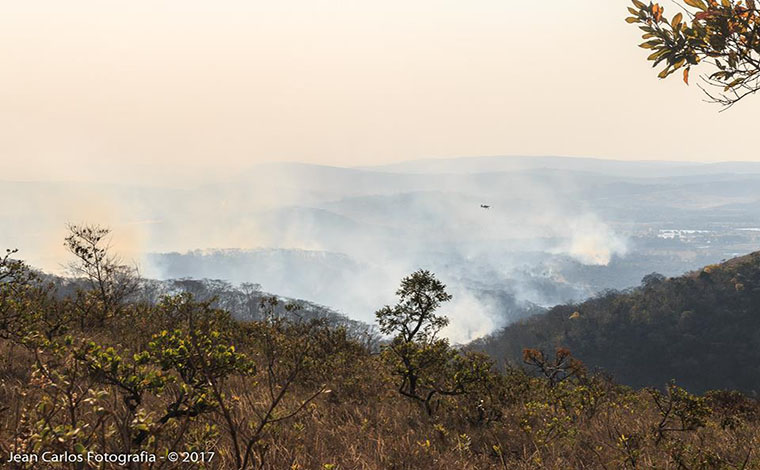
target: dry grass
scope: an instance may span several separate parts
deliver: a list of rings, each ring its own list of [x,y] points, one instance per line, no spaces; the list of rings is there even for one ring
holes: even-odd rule
[[[406,400],[395,391],[392,375],[379,355],[357,354],[354,362],[331,368],[332,381],[328,388],[293,418],[268,425],[257,444],[250,468],[275,469],[557,469],[760,469],[760,433],[758,404],[735,395],[722,401],[702,400],[711,408],[701,423],[688,429],[667,431],[658,441],[656,429],[662,418],[649,392],[628,390],[602,380],[568,381],[551,388],[544,380],[513,372],[491,394],[497,396],[481,403],[482,396],[476,394],[443,400],[431,417],[417,404]],[[4,452],[44,441],[38,436],[24,435],[23,429],[35,415],[34,408],[49,391],[30,383],[34,357],[29,350],[2,340],[0,345],[3,361],[0,370],[0,441]],[[172,449],[215,450],[215,460],[205,465],[178,464],[152,468],[236,468],[230,438],[218,409],[164,429],[167,436],[175,436],[182,425],[190,428]],[[232,412],[253,418],[266,405],[268,392],[264,381],[246,377],[232,377],[224,383]],[[295,383],[281,410],[292,409],[314,390],[311,383]],[[166,400],[162,396],[150,397],[141,405],[149,413],[159,413]],[[114,390],[110,397],[101,404],[117,414],[125,411]],[[94,426],[95,415],[82,415],[83,426]],[[113,451],[119,438],[114,434],[106,445]],[[40,464],[10,468],[46,468]],[[100,445],[95,439],[90,447],[97,450]],[[667,428],[678,427],[675,419]],[[164,442],[157,449],[170,449]],[[490,419],[482,418],[484,411]]]

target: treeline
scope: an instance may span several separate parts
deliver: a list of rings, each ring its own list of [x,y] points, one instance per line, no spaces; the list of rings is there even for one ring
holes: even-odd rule
[[[184,293],[191,294],[195,301],[208,301],[211,307],[227,311],[233,319],[245,322],[263,320],[267,315],[302,320],[320,320],[331,326],[345,328],[351,337],[376,347],[380,339],[377,329],[372,325],[352,319],[328,307],[305,300],[280,296],[262,290],[260,284],[250,283],[235,285],[226,280],[212,279],[192,279],[188,278],[161,280],[138,278],[139,287],[129,298],[129,302],[157,304],[165,297]],[[56,276],[37,272],[42,282],[53,284],[56,297],[63,298],[75,296],[79,290],[87,289],[87,281],[79,278]],[[264,309],[261,305],[268,303],[271,298],[276,298],[279,302]]]
[[[740,390],[753,396],[760,394],[760,253],[753,253],[679,277],[669,278],[656,274],[645,276],[640,287],[621,292],[609,291],[581,303],[556,306],[546,313],[515,323],[492,335],[473,344],[473,349],[485,351],[493,357],[514,362],[522,361],[522,350],[527,347],[551,350],[559,346],[568,348],[587,365],[610,374],[618,381],[633,386],[662,386],[672,379],[692,391],[700,392],[720,388]]]
[[[301,306],[272,297],[261,298],[254,319],[236,319],[211,299],[197,300],[188,289],[149,300],[134,272],[109,253],[104,241],[107,233],[95,227],[74,227],[67,243],[82,274],[79,287],[64,295],[54,283],[46,282],[10,253],[0,260],[0,448],[3,458],[49,452],[74,456],[74,460],[56,464],[25,461],[3,462],[10,468],[110,468],[153,469],[182,468],[245,469],[407,469],[728,468],[756,468],[760,463],[760,405],[739,393],[715,392],[698,397],[672,383],[663,389],[634,390],[619,386],[603,375],[592,373],[566,349],[522,351],[524,367],[497,367],[487,355],[453,348],[439,333],[448,321],[439,311],[451,297],[432,273],[420,270],[401,280],[397,303],[377,310],[378,326],[388,339],[379,350],[350,335],[345,327],[299,313]],[[89,453],[118,455],[150,454],[159,457],[156,461],[89,463],[75,458]],[[194,463],[168,460],[172,452],[196,452]]]

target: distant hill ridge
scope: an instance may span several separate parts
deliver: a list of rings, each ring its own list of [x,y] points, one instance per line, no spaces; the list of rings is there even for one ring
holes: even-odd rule
[[[641,286],[621,292],[610,291],[578,304],[559,305],[546,312],[515,323],[490,336],[472,343],[470,347],[487,352],[495,358],[520,362],[523,348],[539,348],[549,351],[560,346],[569,348],[574,355],[591,367],[606,371],[621,382],[633,386],[661,386],[673,377],[681,386],[697,392],[713,389],[736,389],[755,396],[760,393],[760,251],[677,277],[667,278],[654,274],[645,277]]]
[[[569,170],[642,177],[709,174],[724,173],[760,173],[760,162],[710,162],[608,159],[585,157],[547,156],[480,156],[471,157],[418,159],[383,165],[359,167],[361,169],[415,174],[432,173],[470,173],[540,169]]]

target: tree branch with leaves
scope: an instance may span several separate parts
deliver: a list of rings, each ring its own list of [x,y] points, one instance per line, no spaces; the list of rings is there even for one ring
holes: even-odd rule
[[[760,13],[754,0],[684,0],[683,10],[668,18],[663,7],[657,3],[646,4],[638,0],[633,0],[634,7],[627,8],[632,16],[626,18],[627,23],[636,24],[644,33],[642,37],[645,41],[639,46],[652,51],[647,59],[653,62],[653,66],[666,65],[657,75],[663,79],[681,70],[683,82],[688,83],[692,67],[710,65],[713,71],[702,76],[700,87],[706,94],[710,102],[721,104],[727,109],[742,99],[760,90]]]

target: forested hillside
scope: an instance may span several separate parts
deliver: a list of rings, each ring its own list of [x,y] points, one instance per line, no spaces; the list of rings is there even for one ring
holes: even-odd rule
[[[473,344],[474,348],[489,353],[492,357],[521,362],[523,348],[540,348],[551,350],[558,346],[569,348],[573,354],[590,367],[598,368],[610,374],[620,382],[634,386],[661,386],[671,379],[693,391],[702,391],[718,388],[737,389],[753,395],[760,393],[760,251],[678,277],[668,278],[654,274],[644,277],[641,286],[624,292],[606,292],[582,303],[557,306],[547,312],[513,324],[490,336]]]
[[[402,279],[395,304],[377,309],[377,324],[387,340],[378,350],[340,324],[302,312],[305,306],[262,295],[254,315],[235,319],[217,299],[204,297],[212,286],[193,285],[153,298],[154,288],[100,245],[107,232],[96,227],[74,227],[66,245],[74,255],[79,281],[63,288],[34,272],[11,252],[0,260],[0,453],[7,468],[204,469],[523,469],[628,468],[747,469],[760,467],[760,404],[739,392],[715,391],[696,396],[677,384],[634,390],[588,368],[566,349],[523,350],[521,367],[500,367],[482,353],[452,347],[440,334],[449,321],[443,313],[451,296],[434,274],[421,269]],[[642,290],[584,303],[572,320],[608,325],[621,310],[602,315],[604,303],[644,295],[649,311],[667,299],[676,284],[687,300],[695,291],[707,292],[697,300],[725,306],[715,314],[738,318],[746,335],[735,340],[739,343],[758,331],[737,312],[754,304],[755,255],[684,278],[665,280],[653,277]],[[755,353],[748,343],[727,347],[719,359],[743,366]],[[560,307],[525,324],[537,326],[554,318],[579,335],[583,332],[565,321],[569,307]],[[677,356],[654,356],[642,370],[667,371]],[[704,312],[696,309],[684,318],[698,324]],[[727,321],[706,323],[731,329]]]

